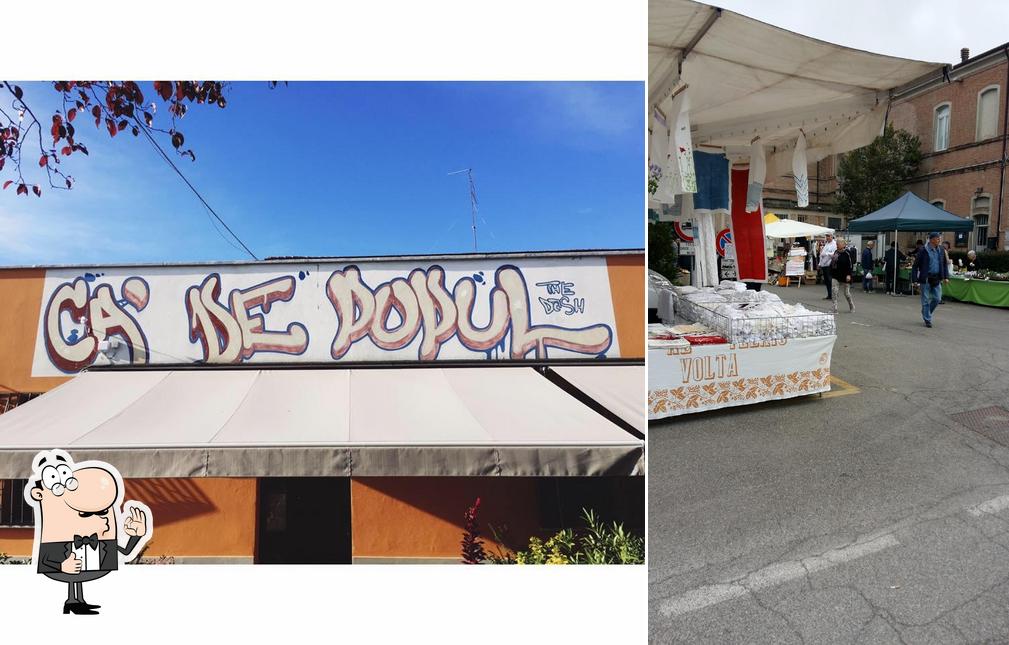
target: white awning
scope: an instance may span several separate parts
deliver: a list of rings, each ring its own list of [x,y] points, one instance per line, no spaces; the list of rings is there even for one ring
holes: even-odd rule
[[[643,474],[643,442],[582,403],[530,367],[469,367],[459,368],[289,369],[226,369],[89,371],[0,417],[0,478],[26,477],[35,451],[59,447],[69,451],[76,460],[102,459],[117,466],[125,477],[276,476],[567,476]]]
[[[787,173],[789,156],[780,153],[792,147],[801,127],[806,134],[809,163],[868,144],[880,131],[892,89],[940,68],[942,64],[879,55],[810,38],[736,13],[690,0],[649,0],[649,104],[668,110],[672,93],[687,84],[693,144],[723,147],[731,155],[747,156],[751,140],[758,135],[769,147],[768,174]]]
[[[822,235],[829,233],[834,233],[834,229],[788,219],[778,219],[780,220],[765,225],[765,236],[775,238],[784,238],[807,237]]]
[[[599,404],[644,435],[647,430],[647,419],[645,415],[646,401],[646,374],[644,366],[567,366],[550,368],[556,373]]]

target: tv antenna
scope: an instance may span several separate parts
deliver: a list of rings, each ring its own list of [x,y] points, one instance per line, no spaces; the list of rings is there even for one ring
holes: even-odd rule
[[[469,192],[471,204],[472,229],[473,237],[473,251],[478,252],[477,237],[477,208],[478,204],[475,186],[472,173],[472,168],[468,168],[448,173],[448,176],[466,173],[468,178]]]

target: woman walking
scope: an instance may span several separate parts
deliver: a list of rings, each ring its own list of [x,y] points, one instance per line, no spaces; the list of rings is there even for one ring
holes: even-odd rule
[[[833,313],[838,313],[837,302],[838,296],[838,292],[843,289],[843,293],[846,300],[852,313],[854,312],[854,306],[851,294],[851,284],[853,277],[853,264],[850,253],[846,251],[846,241],[843,239],[837,239],[837,250],[834,256],[834,263],[832,269],[832,276],[834,283],[832,293],[832,297]]]

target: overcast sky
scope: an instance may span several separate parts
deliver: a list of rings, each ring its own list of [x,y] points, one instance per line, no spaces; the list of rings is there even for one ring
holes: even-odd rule
[[[706,0],[710,3],[792,31],[838,44],[879,53],[942,63],[958,63],[960,47],[968,47],[973,56],[1009,41],[1009,0],[905,0],[893,1],[867,0],[804,0]]]

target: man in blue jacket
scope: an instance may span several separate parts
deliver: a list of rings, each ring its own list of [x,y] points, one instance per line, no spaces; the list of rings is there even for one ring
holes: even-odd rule
[[[942,296],[941,286],[943,282],[948,283],[948,259],[944,249],[940,244],[941,235],[937,232],[931,232],[928,238],[928,242],[916,255],[914,266],[914,272],[921,289],[922,316],[926,327],[932,328],[932,315]]]
[[[870,293],[872,287],[874,263],[873,254],[874,240],[869,240],[866,244],[866,248],[862,250],[861,263],[863,274],[863,289],[865,293]]]

